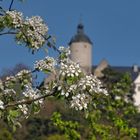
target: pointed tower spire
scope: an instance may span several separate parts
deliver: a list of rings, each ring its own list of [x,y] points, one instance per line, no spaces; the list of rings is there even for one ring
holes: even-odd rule
[[[69,45],[70,45],[75,42],[86,42],[92,44],[91,40],[89,38],[84,32],[84,25],[81,23],[80,22],[77,26],[77,32],[75,36],[73,36],[69,43]]]

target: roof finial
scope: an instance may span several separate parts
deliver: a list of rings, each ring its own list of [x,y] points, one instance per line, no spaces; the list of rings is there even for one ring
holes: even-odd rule
[[[77,33],[79,34],[83,34],[84,32],[84,27],[82,23],[82,14],[80,14],[80,18],[79,23],[77,27]]]
[[[80,15],[79,24],[82,24],[83,15],[81,13]]]

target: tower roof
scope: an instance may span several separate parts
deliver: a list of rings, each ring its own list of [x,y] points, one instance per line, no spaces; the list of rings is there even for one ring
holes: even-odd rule
[[[87,42],[91,44],[92,44],[91,40],[89,38],[84,32],[84,28],[83,24],[79,23],[81,24],[78,24],[77,28],[77,32],[75,36],[73,36],[69,43],[69,45],[70,45],[75,42]]]

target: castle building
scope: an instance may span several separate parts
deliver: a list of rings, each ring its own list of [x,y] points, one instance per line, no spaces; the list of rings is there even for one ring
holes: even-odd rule
[[[103,75],[102,71],[106,68],[108,68],[108,67],[117,72],[122,73],[129,73],[133,82],[133,84],[132,82],[134,88],[133,91],[135,92],[131,94],[133,94],[134,104],[139,107],[139,111],[140,109],[140,69],[137,65],[131,66],[133,67],[127,66],[110,66],[107,60],[103,59],[97,66],[93,66],[92,59],[92,52],[93,44],[89,38],[84,32],[84,27],[82,24],[78,24],[77,28],[77,32],[72,38],[69,43],[69,45],[71,52],[70,57],[74,62],[78,63],[86,74],[93,74],[98,77],[102,77]],[[50,81],[55,79],[55,75],[53,74],[49,76],[49,77],[45,79],[44,83],[45,85]]]
[[[134,92],[135,92],[133,97],[134,101],[134,104],[140,108],[140,75],[139,68],[137,65],[131,66],[133,67],[127,66],[110,66],[108,62],[104,59],[101,61],[99,65],[95,66],[93,66],[92,61],[92,52],[93,44],[91,40],[89,38],[84,32],[84,28],[83,24],[79,23],[77,27],[77,31],[76,35],[73,36],[69,43],[70,48],[71,52],[71,56],[70,57],[73,61],[79,63],[84,72],[88,73],[86,74],[91,74],[94,70],[94,75],[96,75],[98,77],[102,77],[103,75],[102,71],[106,68],[109,67],[113,70],[117,71],[118,72],[123,73],[127,72],[130,73],[132,81],[133,81]]]
[[[75,36],[73,36],[69,43],[70,48],[71,52],[70,58],[75,62],[79,63],[84,72],[87,72],[85,73],[90,74],[92,71],[92,46],[93,48],[92,43],[88,36],[84,33],[84,27],[81,23],[79,24],[78,24],[77,28],[77,32]]]

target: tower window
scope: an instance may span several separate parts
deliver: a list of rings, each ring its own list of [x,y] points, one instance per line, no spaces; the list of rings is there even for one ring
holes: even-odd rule
[[[85,48],[87,48],[87,45],[84,45]]]

